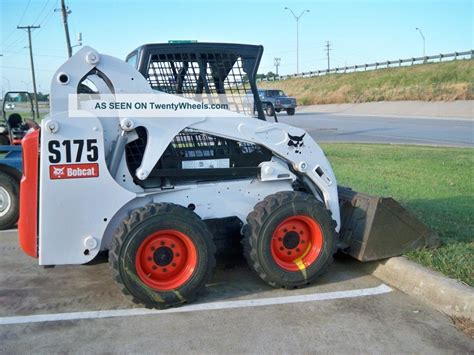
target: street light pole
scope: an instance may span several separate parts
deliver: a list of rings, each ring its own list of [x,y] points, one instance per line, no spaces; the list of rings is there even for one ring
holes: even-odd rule
[[[425,51],[425,37],[423,33],[420,28],[417,27],[416,29],[420,34],[422,38],[423,42],[423,57],[425,57],[426,56]]]
[[[286,7],[283,9],[290,11],[296,21],[296,36],[297,34],[296,43],[296,49],[297,67],[296,74],[300,73],[299,72],[299,20],[307,11],[309,14],[310,10],[303,10],[298,17],[294,12],[293,11],[293,10],[287,7]]]
[[[10,90],[10,80],[5,77],[1,78],[6,81],[8,84],[8,88],[7,92],[11,91]],[[1,97],[3,98],[6,91],[5,92],[4,88],[2,83],[2,92]]]
[[[10,80],[5,77],[3,77],[3,81],[4,79],[8,84],[8,91],[10,91]]]
[[[26,91],[29,92],[29,83],[25,81],[21,81],[25,86]]]

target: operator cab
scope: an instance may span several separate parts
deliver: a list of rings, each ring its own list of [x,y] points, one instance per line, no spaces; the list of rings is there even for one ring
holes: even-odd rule
[[[193,43],[174,43],[146,44],[132,51],[126,58],[126,62],[133,66],[146,78],[152,89],[191,99],[197,98],[202,99],[210,98],[216,102],[228,104],[229,110],[253,116],[256,110],[258,119],[266,120],[260,103],[256,83],[256,75],[263,51],[263,46],[255,45],[219,43]],[[187,129],[176,135],[147,179],[142,181],[135,178],[135,182],[145,188],[154,188],[194,181],[207,181],[246,178],[257,176],[260,163],[271,160],[272,152],[261,146],[219,137]],[[135,130],[139,138],[126,145],[126,161],[132,177],[141,163],[147,142],[147,130],[140,127]],[[197,166],[201,168],[190,168]]]
[[[265,120],[265,116],[260,103],[256,81],[256,75],[263,51],[263,46],[257,45],[218,43],[191,43],[169,43],[147,44],[137,48],[126,57],[126,62],[135,67],[147,80],[153,89],[171,94],[181,95],[191,99],[197,95],[209,95],[220,100],[230,100],[230,96],[236,105],[229,105],[230,110],[251,115],[256,112],[259,119]],[[250,97],[255,104],[248,110],[252,112],[243,112],[247,106]],[[249,91],[252,95],[248,95]]]

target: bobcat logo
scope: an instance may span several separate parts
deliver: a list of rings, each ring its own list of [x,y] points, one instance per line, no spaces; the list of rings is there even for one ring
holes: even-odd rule
[[[301,154],[301,148],[304,147],[304,143],[303,139],[306,133],[302,134],[304,135],[298,136],[293,136],[289,134],[288,135],[289,139],[288,144],[289,147],[294,147],[294,149],[295,153],[300,154]]]
[[[55,177],[59,177],[58,178],[63,176],[65,172],[64,171],[65,167],[57,168],[59,167],[53,167],[54,170],[53,173]]]

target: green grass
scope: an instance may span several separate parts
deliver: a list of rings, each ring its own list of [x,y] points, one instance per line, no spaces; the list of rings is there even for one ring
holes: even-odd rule
[[[411,252],[407,256],[411,259],[453,278],[458,279],[474,287],[474,149],[386,145],[354,144],[321,144],[334,169],[340,185],[349,186],[356,190],[376,195],[392,196],[404,206],[413,212],[425,223],[438,233],[442,243],[439,248],[432,250],[422,250]]]
[[[30,112],[12,111],[11,112],[7,112],[7,116],[12,113],[17,113],[21,115],[23,119],[31,119],[31,112]],[[39,121],[35,116],[35,121],[39,122],[50,112],[40,112],[39,115]]]
[[[355,103],[360,102],[414,100],[431,101],[445,101],[474,99],[474,60],[462,60],[449,62],[425,64],[406,67],[383,69],[375,71],[360,72],[344,74],[332,74],[318,77],[304,78],[296,78],[272,82],[260,82],[258,87],[281,89],[285,91],[288,95],[296,97],[300,105],[338,103]]]

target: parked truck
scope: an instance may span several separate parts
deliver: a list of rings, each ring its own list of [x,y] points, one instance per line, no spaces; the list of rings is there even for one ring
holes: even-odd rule
[[[288,97],[282,90],[270,89],[259,89],[258,91],[260,100],[265,111],[266,115],[271,117],[275,115],[275,112],[278,113],[285,110],[288,115],[294,115],[296,110],[297,104],[296,98]]]

